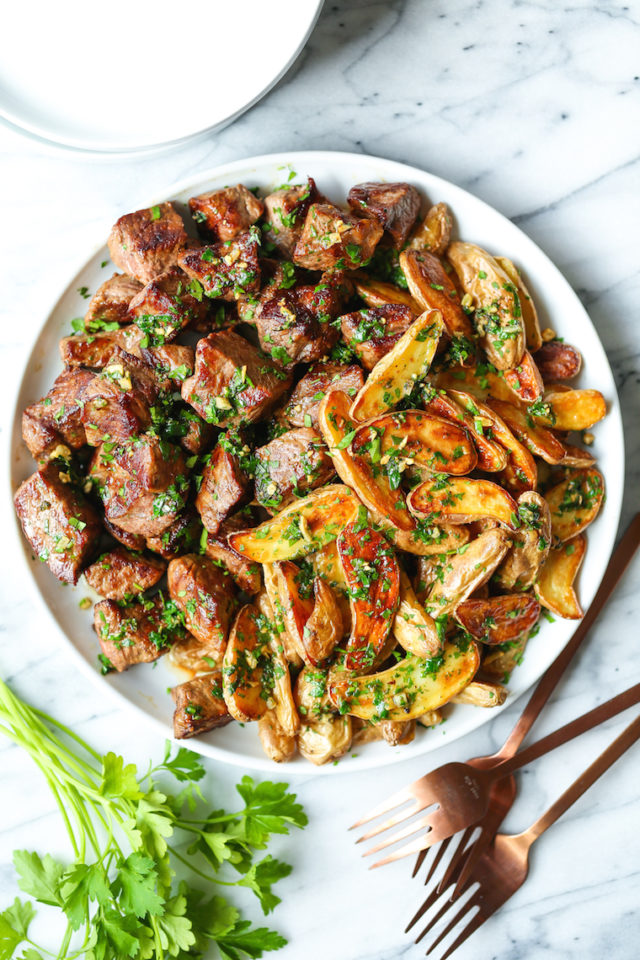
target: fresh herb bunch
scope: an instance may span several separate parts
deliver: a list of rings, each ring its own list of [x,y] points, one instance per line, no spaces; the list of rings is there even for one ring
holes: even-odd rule
[[[17,956],[22,945],[20,960],[42,960],[43,954],[68,960],[82,956],[89,960],[199,958],[213,943],[224,960],[258,958],[285,945],[286,939],[266,927],[253,927],[225,897],[207,894],[195,884],[246,887],[255,892],[266,915],[281,901],[272,891],[272,884],[291,873],[291,866],[268,855],[254,860],[257,851],[265,850],[271,834],[288,834],[290,826],[305,827],[308,818],[285,783],[256,783],[246,775],[236,788],[245,806],[235,814],[219,810],[200,812],[204,799],[198,783],[206,773],[196,754],[181,747],[173,757],[168,742],[162,762],[140,775],[135,765],[112,753],[101,756],[67,727],[24,703],[0,680],[0,731],[27,750],[46,778],[58,806],[75,855],[70,866],[34,852],[14,851],[14,861],[20,888],[36,900],[61,910],[68,924],[58,951],[43,948],[29,938],[29,926],[36,913],[32,902],[18,899],[0,915],[0,960]],[[158,779],[168,775],[183,785],[175,793],[160,785]],[[175,866],[179,864],[184,878],[176,881]]]

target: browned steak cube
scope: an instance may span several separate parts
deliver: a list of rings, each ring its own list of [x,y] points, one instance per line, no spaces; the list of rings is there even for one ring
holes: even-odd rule
[[[369,308],[344,315],[341,319],[342,335],[367,370],[371,370],[390,350],[416,319],[410,308],[402,305],[388,304],[380,307]]]
[[[166,345],[141,349],[141,358],[154,369],[160,389],[165,390],[176,389],[187,377],[192,376],[194,370],[195,352],[191,346],[172,343]]]
[[[260,419],[266,415],[290,385],[290,377],[282,372],[269,358],[265,357],[244,338],[232,331],[217,331],[199,340],[196,351],[194,376],[185,380],[182,386],[182,397],[209,423],[224,427],[237,427]]]
[[[139,594],[156,585],[161,579],[166,569],[166,562],[156,557],[149,557],[128,550],[122,546],[118,546],[102,555],[83,572],[87,583],[103,597],[113,600],[119,600]]]
[[[255,526],[258,521],[253,517],[250,506],[224,521],[216,535],[210,533],[207,538],[206,549],[206,554],[210,559],[230,573],[238,587],[246,593],[252,595],[259,593],[262,586],[262,573],[260,565],[251,561],[233,549],[228,540],[229,534]]]
[[[176,706],[173,717],[174,735],[175,739],[186,739],[225,725],[232,721],[222,694],[222,678],[220,672],[215,672],[202,676],[196,677],[173,688],[171,692]]]
[[[207,557],[194,554],[188,554],[170,561],[167,573],[169,593],[175,604],[183,612],[186,626],[191,633],[204,647],[203,654],[219,664],[222,660],[227,642],[230,622],[237,605],[235,585],[230,575]]]
[[[81,418],[83,395],[84,391],[93,379],[93,374],[86,370],[65,370],[56,379],[53,385],[44,398],[25,409],[22,418],[22,434],[26,445],[34,458],[43,464],[62,446],[72,449],[79,449],[86,444],[86,437]]]
[[[149,600],[141,599],[124,605],[114,600],[102,600],[94,606],[94,627],[97,634],[102,652],[101,659],[105,673],[111,668],[121,672],[134,664],[152,662],[166,653],[174,643],[178,642],[186,636],[182,614],[171,601],[167,601],[161,592]]]
[[[90,473],[98,485],[108,520],[125,531],[150,537],[160,535],[169,528],[183,508],[188,492],[187,468],[182,450],[151,435],[145,435],[120,443],[104,443],[97,449],[91,462]]]
[[[104,329],[105,324],[125,324],[130,322],[127,313],[130,301],[137,295],[142,288],[142,284],[136,279],[125,274],[116,273],[101,285],[90,301],[84,320],[86,329],[90,333],[94,333]]]
[[[258,256],[260,244],[260,231],[255,227],[231,240],[186,250],[179,259],[179,265],[189,277],[200,283],[207,297],[233,301],[258,292],[260,288],[260,266]]]
[[[181,421],[186,424],[186,432],[179,440],[181,446],[189,453],[199,455],[211,449],[214,441],[215,428],[210,424],[207,423],[193,410],[189,408],[181,410]]]
[[[216,241],[226,241],[231,240],[254,224],[262,215],[264,208],[263,202],[242,184],[219,190],[205,193],[189,199],[189,205],[192,216],[198,225],[198,230],[205,238]]]
[[[364,377],[362,369],[357,364],[347,365],[327,361],[327,362],[315,364],[301,379],[296,386],[284,410],[284,418],[291,427],[318,427],[318,409],[323,398],[332,389],[338,389],[354,397],[364,384]]]
[[[250,476],[243,467],[250,455],[249,449],[235,431],[223,435],[210,455],[202,474],[202,479],[195,502],[204,526],[209,533],[215,534],[226,519],[250,498],[251,490]],[[244,445],[246,453],[242,453]]]
[[[122,530],[112,523],[105,517],[103,517],[103,524],[108,533],[117,541],[124,546],[133,551],[140,552],[144,550],[146,545],[146,541],[144,536],[140,534],[133,534]]]
[[[61,361],[70,368],[80,366],[92,368],[102,368],[108,361],[115,347],[119,347],[129,353],[136,356],[140,356],[140,344],[144,335],[136,325],[132,324],[115,331],[93,334],[82,334],[61,338],[59,345]]]
[[[294,261],[301,266],[314,270],[357,269],[370,259],[383,233],[383,227],[375,220],[360,219],[342,211],[330,203],[312,204],[308,210],[301,234],[296,244],[293,257]]]
[[[200,519],[195,512],[188,507],[162,534],[146,538],[146,547],[153,552],[160,554],[163,558],[170,560],[182,554],[198,551],[204,538],[204,533]]]
[[[278,290],[292,288],[303,271],[290,262],[276,261],[270,258],[261,258],[261,289],[258,295],[250,295],[240,298],[236,303],[238,317],[242,322],[253,323],[262,308],[262,304],[273,297]]]
[[[265,219],[270,224],[270,228],[266,235],[267,240],[275,244],[281,253],[289,259],[292,255],[301,232],[308,208],[312,204],[326,200],[318,191],[315,182],[312,178],[308,178],[307,183],[283,188],[266,197],[264,203],[266,212]]]
[[[98,514],[81,493],[76,490],[71,483],[62,481],[60,470],[51,463],[22,483],[14,497],[15,508],[25,536],[37,557],[48,565],[52,573],[61,581],[74,583],[95,552],[101,525]]]
[[[396,248],[402,248],[415,221],[420,209],[420,197],[416,188],[406,182],[386,183],[364,182],[351,188],[348,195],[348,203],[352,211],[358,216],[377,221],[391,237]]]
[[[327,482],[334,472],[333,463],[319,434],[311,428],[301,427],[284,433],[256,451],[257,462],[255,485],[256,500],[270,512],[275,513],[299,496]]]
[[[208,311],[208,303],[203,300],[203,292],[199,282],[189,279],[183,271],[174,267],[150,281],[132,300],[129,307],[129,319],[137,325],[144,335],[140,345],[142,349],[171,343],[186,326],[203,321]]]
[[[175,264],[187,241],[187,236],[182,219],[171,203],[163,203],[150,208],[137,211],[119,218],[111,231],[108,242],[111,258],[118,268],[145,284],[149,282]]]
[[[120,442],[144,432],[151,423],[151,409],[158,396],[157,380],[153,369],[141,360],[116,347],[108,362],[99,374],[94,376],[84,393],[84,405],[81,416],[88,444],[98,446],[103,442]]]

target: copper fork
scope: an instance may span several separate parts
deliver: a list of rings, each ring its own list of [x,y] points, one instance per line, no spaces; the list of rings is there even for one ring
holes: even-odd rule
[[[482,791],[482,800],[480,804],[467,803],[464,814],[458,810],[458,800],[455,792],[458,785],[466,792],[467,800],[472,796],[468,784],[477,784],[470,789],[479,791],[478,783],[490,784],[485,776],[496,765],[501,765],[501,777],[512,771],[504,768],[505,759],[511,758],[547,700],[564,670],[637,549],[640,536],[640,515],[637,514],[616,551],[594,600],[576,633],[544,676],[511,734],[500,751],[492,758],[477,758],[469,764],[449,764],[421,778],[377,807],[353,825],[352,829],[360,826],[410,802],[412,807],[403,809],[361,837],[359,842],[365,841],[407,820],[436,802],[441,804],[434,813],[410,824],[364,854],[369,855],[409,837],[421,830],[423,834],[374,865],[378,866],[412,853],[424,850],[473,824],[483,815],[487,807],[486,790]],[[483,765],[488,761],[493,761],[492,767]],[[501,817],[495,825],[495,830],[500,825]],[[465,776],[470,778],[467,784],[464,780]]]
[[[547,670],[508,739],[498,753],[491,756],[476,757],[467,762],[480,768],[490,767],[514,755],[541,712],[571,660],[622,576],[640,543],[640,514],[636,514],[612,556],[609,566],[593,601],[570,642]],[[462,833],[437,886],[439,893],[448,887],[454,875],[458,878],[452,898],[458,893],[476,860],[489,845],[514,802],[517,791],[515,778],[511,776],[493,784],[487,812],[480,822],[469,827]],[[424,882],[426,886],[454,839],[450,837],[443,840],[431,860]],[[416,876],[432,847],[419,851],[412,876]],[[478,828],[480,833],[471,844],[471,838]],[[459,869],[464,859],[464,869]],[[415,918],[406,929],[411,928]]]
[[[464,885],[462,895],[479,883],[471,896],[449,921],[426,952],[430,954],[456,926],[478,908],[467,924],[439,960],[445,960],[476,930],[506,902],[524,883],[528,874],[529,852],[534,842],[562,815],[640,738],[640,716],[638,716],[609,747],[584,772],[539,819],[521,834],[513,835],[498,834],[478,860],[472,874]],[[450,911],[454,911],[458,901],[447,901],[419,935],[417,943]]]

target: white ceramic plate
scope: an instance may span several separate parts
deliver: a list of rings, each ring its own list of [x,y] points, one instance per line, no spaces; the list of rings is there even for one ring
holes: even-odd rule
[[[593,450],[606,481],[607,498],[599,516],[588,532],[589,549],[580,577],[579,591],[584,608],[590,604],[608,563],[619,519],[624,474],[622,425],[615,386],[605,352],[581,303],[559,271],[528,237],[498,212],[454,185],[415,168],[382,159],[344,153],[310,152],[266,156],[228,164],[181,183],[157,196],[144,198],[134,209],[170,199],[181,200],[208,189],[239,181],[267,191],[288,178],[291,169],[301,178],[312,174],[322,192],[339,203],[353,184],[367,180],[408,180],[431,201],[445,201],[453,212],[459,237],[478,242],[492,252],[509,255],[522,269],[538,307],[543,328],[549,326],[582,351],[584,362],[579,384],[599,389],[607,399],[609,414],[595,429],[596,440]],[[159,732],[171,737],[172,702],[165,689],[177,680],[163,660],[152,666],[140,665],[121,675],[99,676],[96,657],[99,648],[92,629],[92,612],[79,610],[78,601],[90,592],[82,582],[74,588],[60,586],[43,564],[33,561],[16,524],[20,546],[46,605],[60,628],[79,668],[96,682],[113,690],[124,704],[155,722]],[[111,265],[101,268],[109,253],[103,244],[70,281],[44,323],[28,360],[16,406],[10,462],[12,490],[33,471],[33,463],[21,440],[20,421],[22,408],[44,394],[60,371],[58,340],[70,331],[70,319],[85,312],[86,303],[76,291],[84,285],[92,292],[111,272]],[[369,743],[335,766],[316,767],[299,758],[286,768],[307,775],[333,774],[380,766],[427,753],[495,718],[497,711],[460,705],[451,709],[446,725],[436,731],[419,730],[413,744],[393,749],[383,743]],[[255,726],[233,724],[188,742],[189,747],[212,758],[273,771],[273,765],[262,753]],[[552,624],[544,621],[537,637],[529,644],[523,664],[512,674],[509,704],[536,681],[573,634],[575,622],[559,620]]]
[[[182,8],[165,0],[112,0],[107,11],[99,4],[76,0],[54,5],[47,0],[33,0],[29,3],[6,5],[0,37],[0,117],[17,129],[48,142],[80,150],[112,153],[147,150],[224,126],[254,104],[286,73],[304,46],[319,15],[324,0],[191,0]]]

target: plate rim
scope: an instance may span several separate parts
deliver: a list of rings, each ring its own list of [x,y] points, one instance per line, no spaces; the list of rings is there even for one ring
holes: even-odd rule
[[[615,415],[609,422],[617,434],[617,478],[604,477],[609,505],[615,494],[614,511],[609,530],[603,532],[607,542],[606,560],[608,564],[619,528],[624,490],[625,449],[623,423],[617,387],[609,360],[595,325],[574,289],[557,265],[521,228],[490,204],[454,183],[413,165],[369,154],[341,151],[305,151],[288,151],[245,157],[202,170],[180,179],[134,208],[141,209],[182,193],[203,180],[217,178],[247,167],[302,165],[309,170],[315,162],[337,164],[341,158],[350,163],[365,161],[381,163],[399,177],[426,176],[436,188],[442,184],[448,192],[468,198],[516,230],[544,261],[545,268],[555,273],[566,287],[591,326],[606,361],[613,389],[608,416]],[[29,550],[13,507],[12,458],[15,437],[22,415],[19,402],[38,342],[50,317],[54,314],[63,298],[97,253],[105,247],[104,236],[69,274],[30,341],[21,356],[23,363],[6,435],[5,460],[7,468],[3,473],[7,496],[2,498],[13,516],[10,527],[32,590],[55,627],[62,646],[83,673],[104,690],[122,707],[133,711],[158,730],[164,737],[205,757],[232,765],[273,773],[275,763],[267,757],[253,757],[194,738],[175,742],[169,726],[119,690],[109,678],[98,673],[67,634],[58,617],[41,592],[29,561]],[[357,765],[341,763],[320,765],[286,764],[287,776],[330,776],[376,769],[425,757],[487,725],[533,689],[547,668],[545,667],[524,687],[516,693],[511,692],[504,704],[489,711],[478,711],[477,720],[462,725],[437,743],[423,739],[424,749],[411,751],[408,756],[400,750],[390,750],[388,756],[359,756]],[[570,642],[575,630],[570,632],[558,653]],[[581,621],[575,621],[576,630]]]

